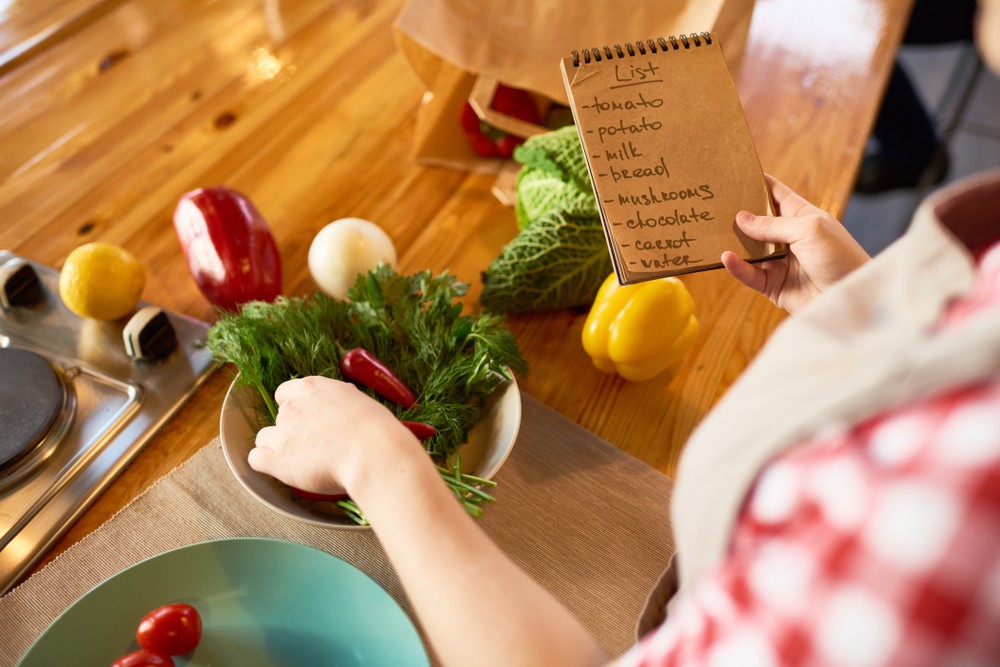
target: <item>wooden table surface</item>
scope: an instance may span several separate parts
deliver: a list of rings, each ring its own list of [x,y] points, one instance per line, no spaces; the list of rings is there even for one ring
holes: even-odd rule
[[[0,11],[0,246],[55,268],[81,243],[99,240],[127,246],[148,269],[144,300],[210,322],[215,314],[189,275],[170,220],[179,195],[201,186],[227,184],[249,195],[267,219],[282,251],[285,294],[305,294],[315,289],[305,261],[313,235],[331,220],[352,215],[376,221],[390,233],[398,249],[401,271],[449,270],[470,283],[469,307],[477,307],[480,272],[517,231],[514,215],[489,192],[495,177],[418,165],[408,158],[421,89],[395,48],[390,28],[402,1],[201,0],[13,0]],[[758,0],[737,85],[763,167],[815,203],[840,217],[843,212],[913,0]],[[508,318],[532,370],[518,381],[525,392],[668,475],[673,475],[684,442],[701,418],[744,369],[782,317],[782,313],[719,270],[685,277],[703,329],[697,347],[678,376],[633,385],[594,370],[578,342],[586,313],[556,311]],[[98,526],[149,485],[217,435],[219,408],[230,377],[219,371],[204,385],[48,554],[41,565]]]

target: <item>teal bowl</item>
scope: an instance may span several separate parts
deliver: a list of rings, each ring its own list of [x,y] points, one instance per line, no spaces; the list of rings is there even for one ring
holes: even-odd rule
[[[278,540],[241,538],[204,542],[166,552],[139,563],[104,581],[76,601],[43,632],[18,663],[20,667],[51,667],[55,665],[108,665],[124,654],[139,648],[134,635],[141,618],[150,610],[177,601],[195,606],[203,620],[203,639],[192,653],[175,657],[176,667],[200,665],[218,667],[283,667],[329,665],[352,667],[428,667],[428,657],[413,623],[392,597],[365,573],[329,553],[300,544]]]

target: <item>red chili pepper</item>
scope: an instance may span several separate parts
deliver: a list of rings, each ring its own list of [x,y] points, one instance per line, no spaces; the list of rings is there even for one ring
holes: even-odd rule
[[[410,389],[378,359],[370,352],[363,348],[353,348],[344,354],[340,363],[340,370],[344,377],[367,387],[379,395],[406,408],[411,408],[416,402],[416,398]]]
[[[345,499],[349,496],[346,494],[328,494],[312,492],[303,490],[296,487],[290,487],[293,494],[305,500],[314,501],[336,501]]]
[[[434,426],[421,422],[402,421],[402,424],[408,428],[419,440],[425,440],[437,434]]]
[[[271,301],[281,293],[281,261],[277,245],[266,222],[249,199],[231,188],[222,186],[197,189],[181,196],[174,213],[173,224],[191,274],[199,288],[212,304],[226,310],[236,310],[240,304],[255,300]]]
[[[484,157],[495,157],[510,158],[515,147],[524,142],[524,138],[509,134],[482,121],[468,101],[461,109],[459,120],[464,133],[470,145],[477,154]],[[517,119],[540,125],[541,118],[535,101],[527,91],[499,84],[489,108]]]

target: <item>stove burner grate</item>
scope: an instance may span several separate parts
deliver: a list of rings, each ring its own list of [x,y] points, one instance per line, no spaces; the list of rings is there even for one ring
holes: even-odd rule
[[[64,403],[64,388],[57,373],[43,357],[30,351],[16,348],[0,348],[0,451],[0,468],[18,460],[31,451],[40,443],[56,421]]]

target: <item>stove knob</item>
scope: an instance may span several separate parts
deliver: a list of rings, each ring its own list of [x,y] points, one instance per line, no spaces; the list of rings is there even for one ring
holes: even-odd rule
[[[29,306],[42,300],[43,294],[40,281],[35,271],[28,262],[22,259],[14,259],[0,267],[0,307],[5,308],[20,306]]]
[[[131,358],[142,360],[155,360],[169,355],[177,346],[177,339],[175,331],[166,313],[160,308],[153,306],[146,306],[138,311],[128,322],[123,329],[123,338],[126,351]]]

